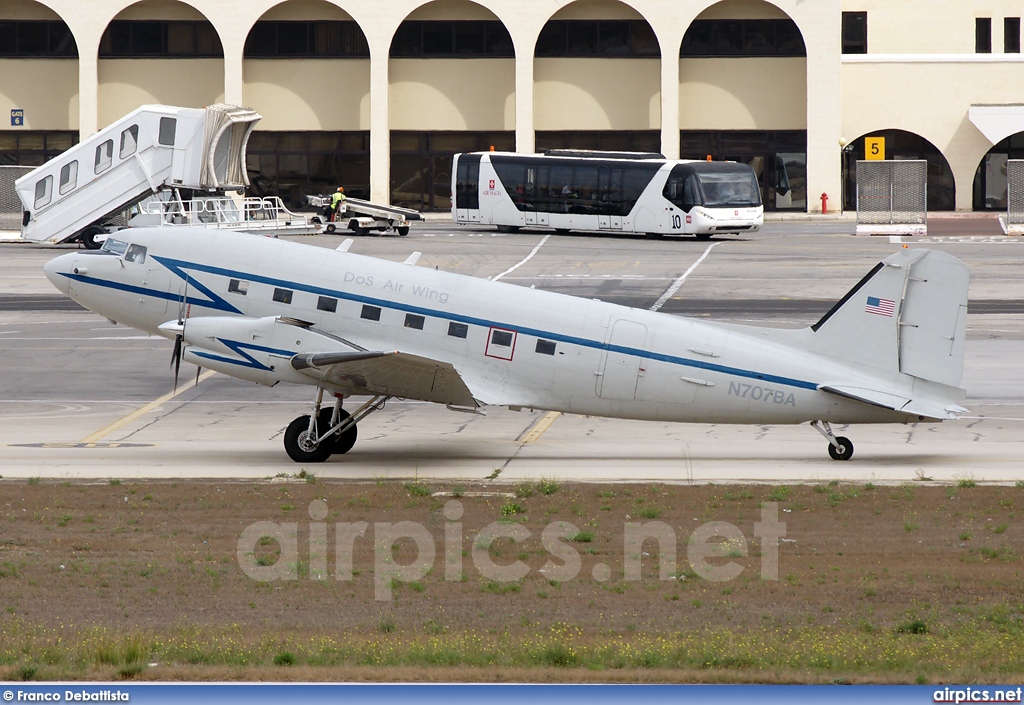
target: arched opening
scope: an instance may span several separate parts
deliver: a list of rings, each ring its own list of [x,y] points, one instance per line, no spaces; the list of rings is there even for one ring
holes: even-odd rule
[[[728,160],[749,163],[758,175],[766,210],[807,210],[806,166],[807,156],[807,122],[806,49],[801,31],[790,17],[775,5],[759,0],[724,0],[705,9],[688,28],[680,46],[680,157],[685,158]]]
[[[514,150],[515,104],[515,58],[512,40],[507,28],[490,10],[468,0],[437,0],[417,8],[400,25],[393,38],[389,54],[389,111],[391,156],[390,191],[392,203],[422,210],[448,210],[451,206],[451,166],[454,153],[489,149]]]
[[[245,104],[260,112],[262,119],[247,146],[247,163],[253,195],[279,195],[292,209],[305,206],[305,195],[333,193],[340,184],[350,196],[369,199],[369,113],[370,71],[369,48],[363,31],[350,15],[326,0],[289,0],[272,7],[253,25],[245,41],[243,95]]]
[[[98,114],[100,128],[144,104],[165,104],[189,107],[200,107],[222,101],[224,93],[223,47],[217,31],[204,15],[190,5],[174,0],[143,0],[122,10],[107,26],[100,42],[98,68]]]
[[[0,130],[0,165],[39,166],[78,142],[78,51],[75,39],[68,26],[54,11],[32,0],[5,0],[0,6],[0,73],[4,77],[0,90],[0,114],[10,115],[10,128]]]
[[[652,27],[638,11],[616,0],[578,0],[557,11],[543,27],[537,41],[534,60],[536,149],[540,151],[562,148],[660,152],[661,100],[660,75],[660,47]]]
[[[1024,159],[1024,132],[1018,132],[1004,139],[995,145],[987,152],[979,163],[973,182],[973,210],[991,211],[1006,210],[1008,193],[1007,172],[1007,160],[1012,159]]]
[[[955,211],[955,181],[951,167],[942,152],[925,138],[912,132],[896,129],[885,129],[865,133],[843,147],[843,192],[844,210],[855,210],[857,201],[856,162],[865,159],[865,139],[869,137],[880,137],[884,139],[884,158],[888,160],[900,160],[923,159],[927,161],[927,207],[929,211]]]

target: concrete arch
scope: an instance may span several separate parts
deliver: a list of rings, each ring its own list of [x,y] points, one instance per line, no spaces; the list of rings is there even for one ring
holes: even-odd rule
[[[224,100],[224,58],[203,58],[185,59],[154,56],[153,58],[124,60],[113,58],[98,59],[97,76],[97,89],[98,121],[100,126],[109,124],[142,104],[159,103],[192,107],[199,107]],[[187,0],[141,0],[123,7],[107,23],[104,32],[111,22],[119,20],[210,20],[196,4]],[[187,82],[180,81],[182,66],[181,61],[189,61],[191,80]],[[220,33],[216,36],[223,47]]]
[[[27,20],[64,21],[75,40],[77,55],[64,58],[32,58],[0,59],[0,75],[5,76],[0,89],[0,114],[9,115],[13,109],[23,110],[25,121],[21,129],[32,130],[73,130],[78,128],[79,116],[79,95],[78,66],[81,49],[76,31],[50,3],[33,0],[6,0],[0,7],[0,19]]]
[[[237,49],[242,55],[242,103],[255,109],[263,116],[259,130],[316,130],[339,131],[368,130],[370,122],[370,59],[351,57],[257,58],[244,56],[244,48],[246,41],[258,22],[280,20],[321,21],[354,21],[365,41],[366,32],[361,24],[343,7],[328,0],[282,0],[246,22],[246,33]]]
[[[467,0],[434,0],[418,5],[404,17],[393,33],[388,56],[389,110],[389,130],[448,130],[465,131],[512,130],[515,124],[515,109],[516,63],[513,57],[486,57],[411,59],[390,56],[399,29],[406,21],[427,20],[474,20],[497,21],[508,31],[507,27],[500,17],[484,4]],[[422,105],[432,105],[429,114],[422,110]]]
[[[885,158],[889,160],[896,159],[925,159],[928,163],[928,211],[954,210],[956,203],[957,180],[950,162],[944,153],[928,137],[910,130],[892,127],[864,132],[843,147],[843,169],[845,177],[845,208],[856,209],[856,161],[865,158],[864,141],[866,137],[876,136],[885,137]]]
[[[533,47],[534,97],[534,125],[537,130],[556,131],[598,131],[614,129],[629,131],[660,130],[662,123],[662,95],[661,64],[664,57],[662,43],[648,17],[634,4],[617,0],[575,0],[550,14],[538,33],[538,38],[548,22],[564,20],[631,20],[644,22],[658,41],[659,57],[537,57],[537,40]]]
[[[1005,211],[1008,204],[1007,159],[1024,159],[1024,131],[1018,131],[1007,135],[987,150],[977,161],[972,186],[972,210]]]

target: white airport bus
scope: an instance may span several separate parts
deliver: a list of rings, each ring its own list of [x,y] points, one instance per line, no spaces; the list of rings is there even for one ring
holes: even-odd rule
[[[758,180],[752,168],[744,163],[665,159],[661,154],[553,150],[543,154],[529,155],[500,152],[482,152],[455,154],[452,173],[452,217],[456,223],[496,225],[503,233],[533,227],[553,228],[557,232],[580,230],[680,236],[691,234],[702,240],[715,234],[758,231],[763,222],[763,208]]]

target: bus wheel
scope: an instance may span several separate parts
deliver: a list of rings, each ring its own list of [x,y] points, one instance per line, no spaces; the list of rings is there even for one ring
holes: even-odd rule
[[[713,233],[696,233],[695,236],[696,240],[701,241],[705,241],[710,239]]]
[[[497,225],[497,230],[502,233],[514,233],[519,231],[519,226]]]
[[[564,228],[556,228],[554,233],[561,235],[569,234],[570,233],[570,229]]]

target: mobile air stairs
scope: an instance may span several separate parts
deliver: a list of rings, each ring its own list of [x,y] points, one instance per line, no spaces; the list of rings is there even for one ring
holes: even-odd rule
[[[218,103],[201,109],[146,104],[14,182],[23,207],[21,226],[23,240],[54,244],[80,238],[87,247],[96,248],[108,229],[103,224],[135,204],[141,225],[196,224],[276,235],[273,225],[280,219],[282,229],[317,230],[311,219],[286,211],[278,199],[226,199],[226,191],[242,192],[248,184],[245,153],[247,141],[261,115],[248,109]],[[200,198],[182,199],[181,192],[199,192]]]

